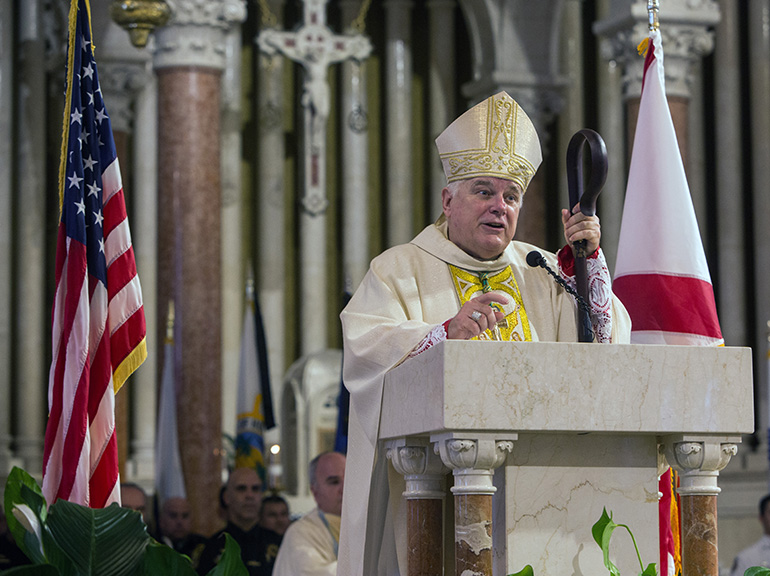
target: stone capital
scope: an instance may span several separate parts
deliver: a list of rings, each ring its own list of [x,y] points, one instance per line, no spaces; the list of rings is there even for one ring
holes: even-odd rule
[[[690,495],[717,495],[720,491],[717,482],[719,471],[723,469],[737,453],[737,444],[741,441],[739,437],[705,437],[679,435],[662,438],[658,449],[664,454],[668,464],[680,474],[680,485],[678,493],[683,496]]]
[[[502,435],[491,435],[455,432],[451,433],[441,434],[431,438],[436,444],[436,450],[440,456],[443,463],[453,471],[455,482],[451,490],[454,495],[467,494],[494,494],[496,490],[492,482],[492,477],[495,469],[504,463],[508,455],[513,449],[513,443],[517,438],[516,434]]]
[[[665,60],[666,89],[668,95],[689,98],[694,65],[713,51],[714,41],[713,27],[721,20],[717,0],[672,0],[660,14],[660,27]],[[612,12],[607,18],[595,24],[594,31],[600,38],[600,53],[605,60],[617,62],[623,66],[624,73],[623,80],[625,99],[640,96],[644,59],[637,53],[637,46],[649,35],[646,2],[614,3]]]
[[[99,66],[99,76],[101,88],[109,103],[108,113],[114,130],[124,132],[131,132],[133,117],[133,101],[136,94],[142,88],[151,80],[151,73],[144,64],[106,61]]]
[[[225,66],[226,48],[226,36],[231,27],[238,25],[245,20],[246,14],[245,0],[166,0],[173,12],[169,23],[156,31],[156,44],[154,56],[154,66],[158,69],[182,66],[206,67],[223,70]]]
[[[408,500],[419,499],[444,499],[444,477],[448,471],[434,450],[434,446],[425,439],[414,439],[410,438],[388,443],[387,456],[397,472],[405,477],[406,489],[403,494]]]

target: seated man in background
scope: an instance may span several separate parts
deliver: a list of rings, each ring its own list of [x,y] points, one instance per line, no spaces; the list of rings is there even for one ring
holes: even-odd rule
[[[241,547],[241,557],[248,570],[250,576],[270,576],[281,541],[281,536],[270,530],[266,530],[258,525],[258,521],[263,491],[263,484],[256,471],[249,468],[237,468],[231,472],[222,497],[222,503],[225,507],[227,525],[208,540],[198,562],[197,568],[198,574],[205,575],[216,565],[224,550],[225,544],[224,532],[228,533]]]
[[[275,532],[281,535],[284,535],[291,522],[288,503],[284,498],[276,494],[271,495],[263,498],[261,507],[259,523],[261,527]]]
[[[343,488],[345,475],[345,456],[335,452],[325,452],[315,457],[309,465],[308,474],[311,492],[317,504],[316,508],[292,524],[287,530],[275,564],[273,576],[334,576],[337,572],[337,557],[341,517]]]
[[[148,506],[148,498],[144,489],[138,484],[131,482],[126,482],[120,484],[121,503],[121,507],[130,509],[140,513],[145,524],[150,534],[155,534],[155,527],[151,507]]]
[[[160,541],[171,547],[176,551],[192,558],[195,564],[197,549],[199,555],[207,540],[204,536],[192,532],[191,507],[186,498],[173,497],[165,500],[161,506],[159,518],[159,537]]]
[[[763,533],[760,539],[752,545],[740,552],[735,559],[729,576],[742,576],[748,568],[757,566],[764,567],[770,567],[770,493],[762,498],[759,504],[759,521],[762,527]]]
[[[128,482],[120,484],[121,506],[141,513],[143,518],[146,518],[147,514],[147,496],[144,490],[137,484]]]

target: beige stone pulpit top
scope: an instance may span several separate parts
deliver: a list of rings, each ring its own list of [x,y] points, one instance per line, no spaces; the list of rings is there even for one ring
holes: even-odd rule
[[[569,343],[534,343],[445,341],[395,368],[386,376],[381,423],[381,439],[448,430],[558,431],[562,432],[746,434],[754,431],[751,352],[749,348],[636,345],[604,345]]]

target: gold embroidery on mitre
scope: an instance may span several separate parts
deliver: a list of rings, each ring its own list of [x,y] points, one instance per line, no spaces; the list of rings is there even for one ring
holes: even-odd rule
[[[498,177],[516,182],[525,190],[535,173],[542,159],[538,136],[532,122],[516,102],[506,94],[502,92],[489,98],[467,111],[456,120],[436,139],[447,182],[484,176]]]
[[[503,306],[506,322],[498,324],[503,341],[532,341],[531,330],[519,288],[510,266],[509,266],[499,272],[487,277],[487,281],[491,290],[505,294],[510,302]],[[483,293],[482,283],[477,275],[452,265],[449,266],[453,281],[461,306],[473,298]],[[491,330],[487,330],[480,335],[472,339],[485,340],[493,340]]]

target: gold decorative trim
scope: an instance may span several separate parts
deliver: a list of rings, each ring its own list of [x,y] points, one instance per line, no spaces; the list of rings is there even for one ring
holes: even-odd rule
[[[531,329],[518,285],[510,265],[499,272],[490,275],[486,278],[491,292],[502,293],[508,297],[509,303],[502,308],[505,315],[505,322],[497,324],[503,341],[532,341]],[[450,264],[449,266],[456,292],[461,306],[477,295],[483,293],[482,283],[477,275]],[[494,336],[490,330],[486,330],[480,336],[473,338],[479,340],[493,340]]]

